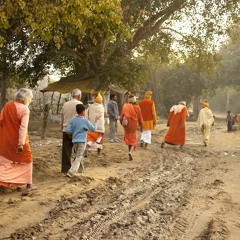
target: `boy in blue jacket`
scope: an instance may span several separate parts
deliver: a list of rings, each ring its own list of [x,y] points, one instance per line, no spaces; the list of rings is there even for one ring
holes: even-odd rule
[[[78,104],[77,103],[76,108],[77,115],[71,118],[68,125],[67,124],[66,132],[72,139],[72,140],[74,147],[74,151],[76,155],[73,163],[67,174],[68,177],[72,178],[79,168],[81,165],[82,171],[80,172],[84,172],[83,155],[85,149],[86,143],[86,138],[87,132],[88,130],[94,132],[97,128],[97,122],[99,118],[99,116],[97,116],[94,123],[92,125],[85,117],[85,113],[86,107],[82,104]]]

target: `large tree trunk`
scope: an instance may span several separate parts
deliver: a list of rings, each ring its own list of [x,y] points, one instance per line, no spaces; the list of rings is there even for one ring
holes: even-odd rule
[[[201,110],[200,99],[200,97],[198,96],[194,96],[193,99],[193,111],[194,119],[197,119],[199,111]]]

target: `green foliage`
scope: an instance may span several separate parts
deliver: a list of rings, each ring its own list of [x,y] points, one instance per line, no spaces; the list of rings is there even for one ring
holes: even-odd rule
[[[170,63],[174,54],[181,52],[181,62],[191,58],[191,68],[200,75],[206,72],[210,73],[214,66],[214,62],[209,60],[214,57],[215,41],[217,35],[222,34],[226,28],[223,19],[227,22],[233,21],[239,14],[239,1],[215,0],[196,1],[180,0],[155,0],[151,1],[145,0],[98,0],[94,1],[88,0],[14,0],[0,1],[1,5],[0,12],[0,47],[3,69],[12,69],[11,73],[2,71],[0,77],[16,79],[29,82],[34,84],[35,80],[50,70],[50,66],[59,69],[64,73],[81,74],[89,73],[103,76],[105,81],[115,82],[130,89],[146,86],[142,81],[144,74],[140,67],[140,63],[132,55],[137,52],[141,56],[154,53],[161,63]],[[210,61],[213,65],[209,65]]]
[[[237,26],[233,26],[232,30],[229,32],[230,38],[228,42],[225,46],[223,46],[220,52],[221,56],[221,60],[219,64],[217,69],[217,73],[218,79],[222,87],[223,86],[230,86],[235,87],[235,88],[240,90],[240,67],[239,69],[240,63],[240,44],[239,35],[240,29],[238,24]]]

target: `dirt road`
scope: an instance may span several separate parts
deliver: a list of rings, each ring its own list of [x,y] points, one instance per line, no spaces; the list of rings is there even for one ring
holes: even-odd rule
[[[225,123],[217,121],[212,131],[210,145],[206,148],[202,144],[194,122],[187,122],[187,143],[182,151],[176,146],[167,146],[163,149],[159,146],[167,129],[165,124],[158,124],[156,129],[153,133],[153,144],[146,149],[139,148],[133,153],[134,161],[128,161],[127,148],[123,142],[111,143],[105,142],[102,158],[96,158],[96,152],[90,152],[89,157],[85,159],[86,173],[78,175],[72,179],[67,178],[60,173],[61,135],[52,129],[48,131],[49,138],[45,141],[41,141],[34,131],[30,134],[34,159],[34,181],[38,188],[27,196],[22,196],[23,190],[19,191],[15,189],[10,192],[1,194],[0,217],[0,239],[100,239],[123,240],[127,239],[164,240],[208,240],[212,239],[221,240],[240,240],[240,191],[239,187],[240,173],[240,132],[227,133]],[[122,137],[121,130],[118,138]]]

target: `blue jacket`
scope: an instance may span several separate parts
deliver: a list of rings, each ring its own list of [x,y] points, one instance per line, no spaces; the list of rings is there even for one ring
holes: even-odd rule
[[[75,116],[71,118],[68,125],[67,124],[66,133],[68,134],[72,134],[72,142],[74,143],[78,142],[82,142],[82,143],[86,142],[87,130],[94,132],[97,128],[97,124],[95,123],[92,124],[84,117]]]

